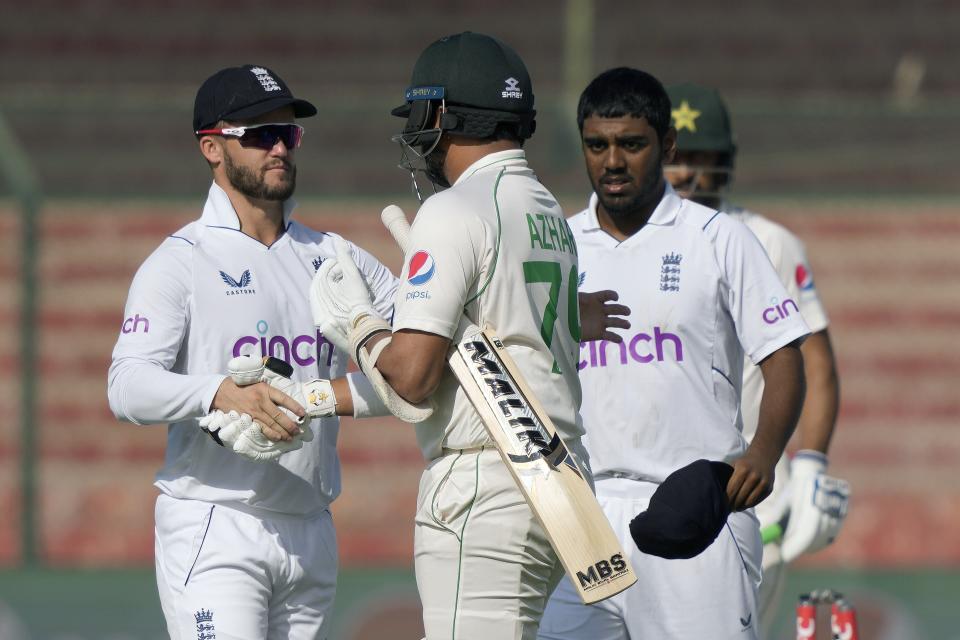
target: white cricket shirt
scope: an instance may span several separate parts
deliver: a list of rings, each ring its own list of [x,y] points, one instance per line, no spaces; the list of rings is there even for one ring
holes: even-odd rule
[[[625,338],[621,345],[599,341],[581,344],[579,363],[584,400],[581,409],[594,473],[623,472],[659,483],[671,472],[699,458],[731,462],[745,451],[739,407],[744,353],[755,363],[808,332],[795,302],[784,289],[758,241],[744,225],[721,213],[680,198],[669,185],[646,226],[621,243],[599,228],[596,211],[597,199],[594,194],[587,209],[569,220],[580,252],[581,290],[614,289],[631,311],[629,330],[616,330]]]
[[[583,435],[578,413],[580,394],[576,357],[579,341],[579,319],[576,246],[559,204],[529,168],[522,149],[491,153],[469,167],[451,188],[430,197],[419,210],[411,229],[411,242],[396,299],[393,329],[413,329],[453,338],[462,312],[479,326],[492,325],[519,366],[536,397],[542,402],[562,437],[569,439]],[[482,423],[452,373],[446,372],[434,396],[439,408],[429,420],[416,425],[418,441],[428,460],[440,456],[442,448],[459,449],[491,444]]]
[[[169,423],[165,463],[156,476],[156,486],[171,497],[209,501],[249,510],[304,515],[323,511],[340,492],[340,473],[336,447],[339,420],[330,418],[312,423],[316,438],[299,450],[283,455],[277,463],[256,463],[220,446],[198,428],[198,419],[207,413],[231,358],[239,354],[271,355],[290,362],[295,380],[339,377],[345,373],[349,355],[340,352],[314,327],[308,299],[309,283],[322,260],[336,255],[333,235],[317,232],[289,219],[294,201],[284,203],[285,233],[269,248],[241,232],[236,214],[225,192],[213,183],[200,220],[192,222],[166,239],[140,267],[131,285],[108,379],[109,403],[117,418],[138,424]],[[388,270],[365,251],[352,247],[360,269],[373,277],[376,310],[389,319],[397,281]]]
[[[750,211],[724,203],[722,210],[747,226],[759,240],[773,265],[790,298],[797,302],[801,314],[811,333],[822,331],[830,324],[815,287],[813,275],[803,243],[793,234],[781,225]],[[758,423],[759,406],[764,386],[762,373],[756,365],[746,358],[744,365],[742,399],[743,433],[748,442],[752,440]]]

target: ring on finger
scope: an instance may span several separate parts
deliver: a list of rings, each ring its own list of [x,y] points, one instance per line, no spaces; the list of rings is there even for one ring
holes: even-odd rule
[[[274,417],[273,415],[273,421],[279,424],[278,418],[282,415],[282,412],[278,412]]]

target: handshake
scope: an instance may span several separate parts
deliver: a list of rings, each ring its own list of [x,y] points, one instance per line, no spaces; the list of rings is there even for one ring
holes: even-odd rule
[[[300,449],[304,443],[312,440],[314,436],[310,423],[312,418],[335,416],[336,399],[328,379],[316,379],[303,383],[291,381],[292,367],[284,361],[273,357],[257,358],[250,356],[237,356],[228,363],[228,370],[231,378],[238,387],[247,387],[261,382],[280,391],[302,407],[305,413],[302,417],[282,405],[271,421],[276,422],[281,413],[298,426],[300,430],[289,440],[273,440],[267,437],[263,424],[254,419],[250,414],[234,410],[225,411],[216,409],[200,420],[199,425],[216,443],[232,450],[239,455],[258,461],[276,461],[282,454]]]

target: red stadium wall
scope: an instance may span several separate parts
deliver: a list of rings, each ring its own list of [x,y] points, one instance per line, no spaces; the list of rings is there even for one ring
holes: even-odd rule
[[[931,534],[960,528],[960,438],[957,434],[960,384],[960,218],[955,207],[933,204],[778,204],[767,205],[763,211],[792,229],[807,242],[818,285],[830,314],[842,380],[843,402],[832,458],[831,472],[851,480],[854,493],[848,524],[835,546],[804,561],[820,566],[960,566],[960,537]],[[39,348],[39,518],[44,556],[52,564],[86,566],[143,564],[152,562],[153,474],[162,458],[166,429],[119,424],[106,404],[106,374],[129,282],[137,266],[162,239],[198,213],[197,204],[158,205],[139,202],[100,204],[51,203],[47,205],[41,225]],[[343,565],[405,565],[411,562],[413,508],[422,461],[410,427],[391,420],[363,422],[345,421],[340,434],[345,487],[335,509]],[[6,372],[0,394],[0,408],[7,419],[0,426],[0,564],[13,564],[19,559],[19,377],[19,227],[15,208],[0,205],[0,359]],[[305,203],[299,218],[312,226],[337,231],[369,249],[392,268],[398,267],[399,255],[377,220],[378,205]]]

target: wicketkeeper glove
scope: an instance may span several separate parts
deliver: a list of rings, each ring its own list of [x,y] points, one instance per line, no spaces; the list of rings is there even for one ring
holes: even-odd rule
[[[791,493],[789,518],[782,542],[781,553],[784,562],[789,562],[803,554],[817,551],[829,545],[838,534],[847,513],[850,489],[847,481],[826,475],[827,456],[817,451],[801,450],[795,456],[792,462],[789,488]]]
[[[377,394],[392,414],[407,422],[416,423],[427,419],[433,412],[433,405],[429,400],[418,404],[409,403],[394,391],[375,367],[377,359],[392,338],[388,337],[380,341],[369,352],[363,346],[375,333],[392,331],[390,324],[377,314],[373,306],[369,285],[355,264],[348,244],[339,238],[335,242],[337,256],[323,262],[315,275],[310,288],[310,299],[315,325],[336,347],[346,351],[357,364],[370,381]]]
[[[261,425],[253,420],[250,415],[234,411],[226,412],[217,409],[199,420],[199,426],[205,432],[218,444],[254,461],[275,461],[284,453],[303,447],[303,441],[297,437],[288,442],[273,442],[264,436]]]
[[[217,443],[253,460],[272,461],[277,459],[284,453],[300,449],[304,442],[312,441],[314,434],[309,424],[309,418],[335,416],[336,399],[329,381],[322,379],[315,379],[305,383],[294,382],[290,378],[293,371],[289,364],[277,358],[256,358],[252,356],[237,356],[228,363],[228,371],[234,383],[241,387],[263,381],[282,391],[303,406],[307,413],[302,419],[280,406],[280,410],[301,426],[301,432],[289,441],[271,441],[262,432],[262,427],[247,414],[234,411],[226,412],[215,410],[200,421],[200,427],[212,437]]]

